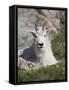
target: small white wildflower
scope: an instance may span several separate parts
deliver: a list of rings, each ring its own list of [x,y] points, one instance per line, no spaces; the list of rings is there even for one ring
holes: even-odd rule
[[[56,65],[56,68],[60,67],[58,66],[60,65]]]
[[[63,71],[65,69],[63,66]]]

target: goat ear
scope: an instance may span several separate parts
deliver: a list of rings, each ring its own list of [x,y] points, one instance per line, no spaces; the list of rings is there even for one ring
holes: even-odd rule
[[[30,33],[35,37],[37,37],[37,35],[33,32]]]

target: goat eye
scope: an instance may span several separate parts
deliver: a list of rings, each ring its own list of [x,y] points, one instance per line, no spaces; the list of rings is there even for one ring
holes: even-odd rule
[[[43,36],[46,37],[46,35]]]
[[[37,38],[37,36],[34,37]]]

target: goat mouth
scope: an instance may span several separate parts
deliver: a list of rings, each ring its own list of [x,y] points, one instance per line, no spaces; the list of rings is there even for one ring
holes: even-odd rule
[[[39,48],[43,48],[43,46],[38,46]]]

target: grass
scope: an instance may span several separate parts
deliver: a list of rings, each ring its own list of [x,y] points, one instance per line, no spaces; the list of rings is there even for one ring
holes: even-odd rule
[[[18,69],[18,80],[16,81],[21,82],[34,81],[49,80],[62,80],[63,79],[64,81],[65,77],[65,61],[64,63],[65,59],[64,60],[65,57],[64,52],[65,54],[64,45],[65,40],[64,35],[64,29],[62,28],[57,36],[52,42],[52,49],[56,58],[56,59],[61,61],[62,62],[56,65],[49,66],[40,68],[37,70],[33,70],[25,71],[21,69]]]
[[[65,39],[65,33],[63,29],[64,28],[62,28],[57,36],[52,42],[52,49],[54,53],[55,57],[59,60],[60,58],[61,60],[64,59],[65,55],[65,48],[64,50],[65,46],[64,47]]]
[[[49,66],[45,67],[47,68],[43,67],[37,70],[32,70],[26,71],[26,72],[20,69],[18,71],[18,76],[19,74],[18,81],[18,82],[22,82],[33,81],[48,80],[60,80],[65,79],[65,71],[64,64],[56,64],[58,65]]]

